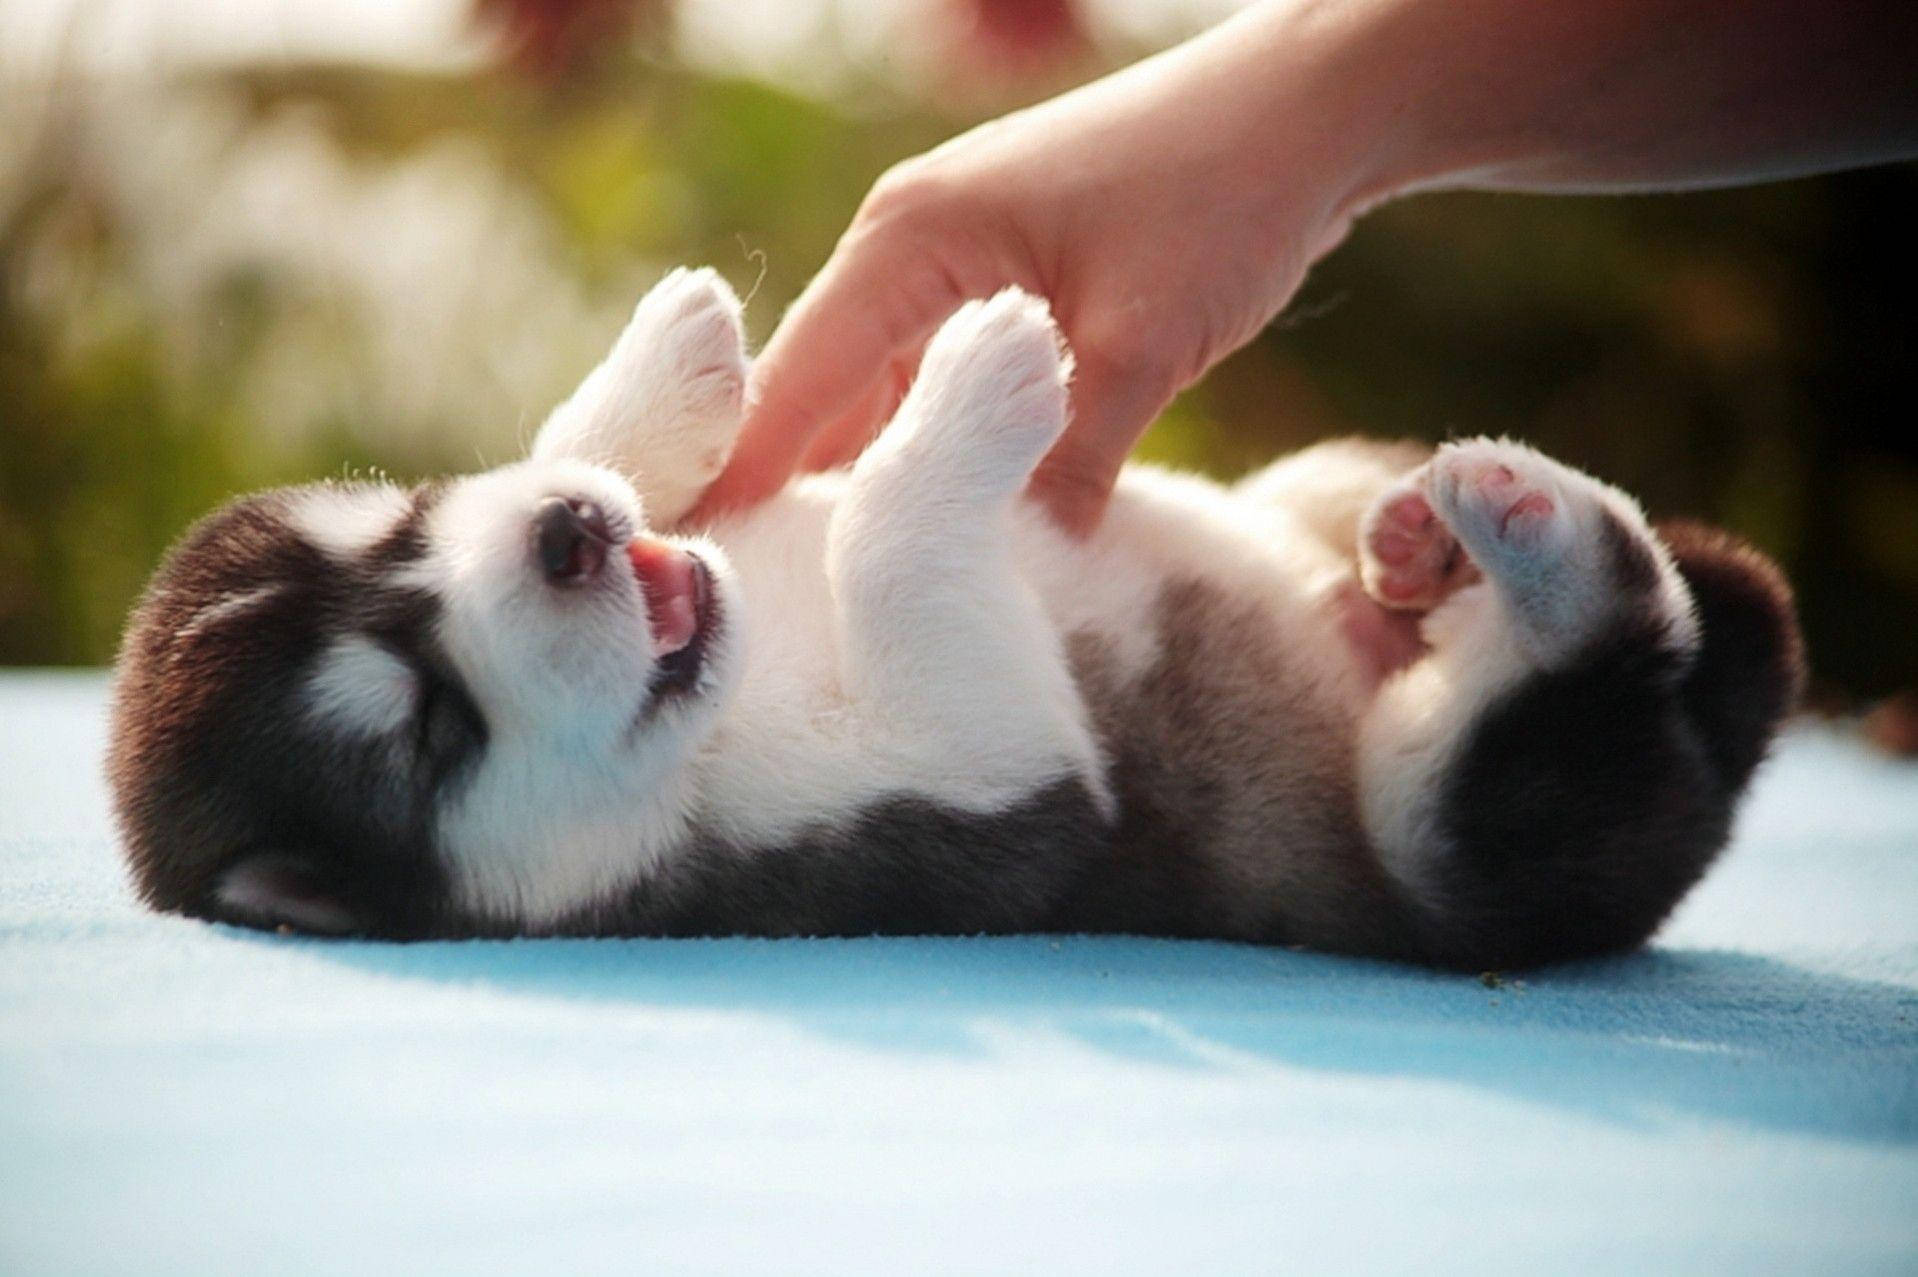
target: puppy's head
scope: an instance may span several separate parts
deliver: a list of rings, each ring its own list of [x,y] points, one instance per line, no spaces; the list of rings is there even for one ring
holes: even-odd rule
[[[325,484],[253,494],[203,519],[167,556],[129,622],[116,675],[108,768],[126,853],[139,891],[153,907],[253,925],[398,937],[542,931],[638,882],[690,810],[685,763],[716,717],[736,673],[739,597],[725,556],[708,541],[655,535],[631,485],[614,470],[575,459],[585,450],[551,446],[551,426],[529,462],[408,490],[385,484]],[[712,377],[712,352],[674,346],[686,306],[662,315],[642,304],[619,347],[650,359],[599,370],[554,418],[577,437],[616,438],[615,393],[655,411],[683,411],[684,387]],[[719,332],[740,367],[737,322]]]
[[[650,536],[627,484],[592,466],[537,462],[410,491],[380,485],[320,486],[255,494],[211,515],[185,536],[155,576],[126,633],[115,690],[109,770],[128,856],[141,892],[155,907],[245,923],[398,936],[537,929],[637,877],[637,830],[675,818],[674,778],[723,699],[733,673],[733,586],[726,562],[711,546]]]

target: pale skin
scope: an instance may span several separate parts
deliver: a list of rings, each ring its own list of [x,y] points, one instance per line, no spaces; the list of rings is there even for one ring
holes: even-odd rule
[[[765,499],[796,473],[833,467],[857,456],[899,403],[929,336],[963,302],[1015,284],[1046,298],[1077,359],[1070,426],[1033,475],[1030,491],[1070,533],[1096,529],[1125,456],[1172,397],[1255,336],[1289,302],[1312,263],[1336,246],[1363,212],[1406,193],[1447,188],[1572,192],[1670,190],[1761,180],[1918,156],[1918,4],[1893,0],[1279,0],[1254,6],[1192,40],[1057,98],[986,124],[893,168],[874,186],[829,259],[780,324],[753,370],[747,419],[730,462],[690,516],[694,522]]]

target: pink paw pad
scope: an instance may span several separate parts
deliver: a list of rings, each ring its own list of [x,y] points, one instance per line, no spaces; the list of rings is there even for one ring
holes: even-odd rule
[[[1412,489],[1387,496],[1368,516],[1362,534],[1361,562],[1363,582],[1368,592],[1381,603],[1396,609],[1428,610],[1453,589],[1471,578],[1471,568],[1448,529],[1440,522],[1423,494]]]
[[[1548,520],[1556,509],[1553,499],[1538,488],[1527,485],[1511,467],[1500,463],[1483,465],[1468,481],[1487,508],[1496,515],[1499,535],[1503,537],[1526,532]]]
[[[1370,540],[1370,546],[1375,557],[1388,566],[1401,566],[1409,563],[1430,540],[1430,527],[1435,517],[1423,496],[1417,493],[1407,493],[1391,500],[1381,510]]]
[[[1542,520],[1550,517],[1554,510],[1554,505],[1550,498],[1539,492],[1531,492],[1522,496],[1506,509],[1500,521],[1501,535],[1510,532],[1515,521]]]

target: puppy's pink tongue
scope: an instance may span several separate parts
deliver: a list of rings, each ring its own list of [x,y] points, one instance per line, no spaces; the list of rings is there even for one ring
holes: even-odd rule
[[[636,538],[627,545],[627,553],[644,592],[649,615],[653,653],[656,659],[679,651],[692,641],[697,629],[697,568],[691,555],[661,541]]]

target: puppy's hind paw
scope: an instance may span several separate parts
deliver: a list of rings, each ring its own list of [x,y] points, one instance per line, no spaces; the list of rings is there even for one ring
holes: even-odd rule
[[[1433,508],[1522,623],[1527,640],[1542,659],[1556,659],[1623,614],[1643,611],[1642,604],[1676,615],[1684,611],[1683,590],[1662,566],[1656,543],[1636,504],[1621,493],[1522,444],[1480,439],[1446,445],[1428,465],[1424,488]]]
[[[1576,534],[1570,506],[1573,495],[1563,477],[1567,473],[1556,463],[1523,445],[1480,439],[1445,445],[1428,465],[1424,487],[1435,512],[1482,567],[1498,576],[1546,569],[1565,554]]]
[[[1456,589],[1479,578],[1477,569],[1445,524],[1435,514],[1422,488],[1424,473],[1420,470],[1382,494],[1366,513],[1360,527],[1360,578],[1366,592],[1379,603],[1394,610],[1416,612],[1429,611]]]

